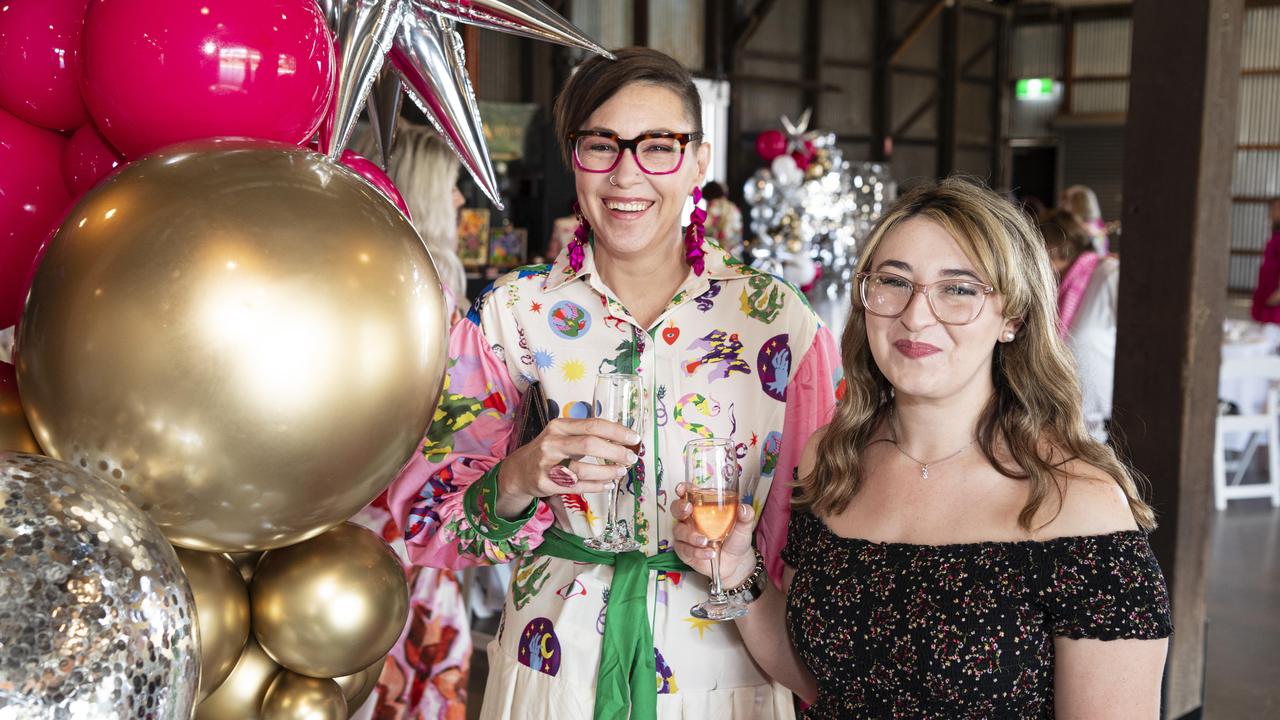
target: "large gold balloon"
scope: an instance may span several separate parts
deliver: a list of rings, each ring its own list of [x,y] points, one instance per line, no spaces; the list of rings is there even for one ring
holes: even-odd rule
[[[0,451],[9,451],[27,454],[41,454],[41,450],[32,434],[18,397],[18,390],[13,367],[0,361]]]
[[[17,342],[18,383],[33,428],[49,453],[93,471],[124,489],[177,545],[208,551],[258,550],[289,545],[318,534],[353,515],[384,488],[420,442],[435,407],[445,362],[445,306],[432,260],[410,223],[372,187],[350,171],[313,153],[284,146],[244,141],[208,141],[171,148],[133,163],[90,193],[76,206],[53,240],[34,280]]]
[[[385,657],[364,670],[351,675],[333,678],[342,690],[346,699],[348,716],[354,715],[369,697],[377,686],[385,661]]]
[[[259,562],[250,588],[253,632],[264,650],[281,666],[307,676],[330,678],[352,674],[367,667],[388,652],[403,631],[408,611],[408,590],[401,564],[388,545],[377,534],[348,522],[320,536],[300,544],[267,552]]]
[[[304,676],[285,670],[278,674],[271,684],[263,704],[261,714],[262,720],[346,720],[348,716],[346,701],[341,690],[334,680]]]
[[[212,693],[231,673],[245,646],[250,630],[250,615],[248,590],[238,568],[226,555],[178,549],[177,553],[191,586],[195,600],[197,626],[199,633],[201,654],[199,696],[202,700]]]
[[[269,687],[275,676],[281,672],[280,667],[272,661],[251,637],[230,675],[213,693],[197,706],[194,720],[258,720],[261,716],[260,712]]]

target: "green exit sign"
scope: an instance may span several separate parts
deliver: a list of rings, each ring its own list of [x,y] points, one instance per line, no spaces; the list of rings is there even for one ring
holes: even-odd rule
[[[1030,99],[1047,98],[1053,96],[1055,83],[1051,78],[1024,78],[1016,81],[1015,92],[1015,97],[1019,99]]]

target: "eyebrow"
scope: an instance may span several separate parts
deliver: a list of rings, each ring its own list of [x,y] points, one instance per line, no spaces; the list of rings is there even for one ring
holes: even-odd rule
[[[656,129],[648,129],[636,134],[636,136],[654,133],[664,133],[679,134],[679,131],[668,128],[658,128]],[[582,129],[585,131],[604,132],[622,136],[615,130],[610,128],[599,126]]]
[[[958,268],[940,270],[940,274],[945,277],[965,277],[970,278],[977,282],[985,282],[970,270]],[[875,270],[880,271],[887,267],[909,272],[913,271],[912,267],[908,263],[898,260],[885,260]]]

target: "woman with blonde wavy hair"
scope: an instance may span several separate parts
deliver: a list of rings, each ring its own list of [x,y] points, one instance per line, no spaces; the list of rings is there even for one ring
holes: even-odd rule
[[[1057,330],[1054,276],[1041,238],[1022,213],[987,188],[955,177],[907,193],[873,230],[860,260],[858,297],[841,340],[846,390],[831,423],[815,433],[802,454],[785,559],[783,592],[766,586],[736,625],[761,668],[811,703],[804,718],[887,717],[1156,718],[1159,710],[1161,673],[1171,627],[1167,590],[1145,534],[1155,525],[1152,510],[1139,497],[1135,473],[1086,432],[1074,368]],[[722,547],[721,572],[726,586],[742,581],[754,565],[749,508],[741,507],[738,526]],[[709,569],[707,541],[686,521],[675,531],[679,556],[702,573]],[[683,499],[672,510],[679,518],[689,516]]]
[[[456,155],[436,132],[425,126],[401,120],[387,171],[409,209],[412,223],[428,247],[442,282],[454,295],[455,307],[466,309],[466,284],[465,271],[457,254],[457,216],[464,199],[456,187],[460,165]],[[352,143],[354,151],[366,157],[375,157],[375,139],[365,126]]]

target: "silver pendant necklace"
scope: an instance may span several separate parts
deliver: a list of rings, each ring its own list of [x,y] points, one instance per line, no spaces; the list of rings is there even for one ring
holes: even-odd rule
[[[905,451],[900,444],[898,440],[899,434],[897,430],[896,422],[894,422],[894,439],[891,441],[900,453],[904,456],[920,466],[922,479],[929,479],[929,466],[941,464],[960,455],[972,446],[977,438],[972,439],[963,447],[951,454],[940,459],[928,462],[922,462]]]

